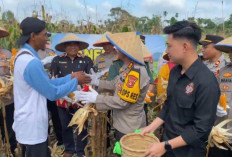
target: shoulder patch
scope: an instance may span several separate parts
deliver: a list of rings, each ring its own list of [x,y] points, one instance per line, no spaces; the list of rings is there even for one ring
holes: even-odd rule
[[[131,103],[136,103],[140,94],[140,72],[135,70],[131,70],[128,74],[123,85],[121,90],[119,91],[121,92],[118,92],[119,97],[123,100]]]

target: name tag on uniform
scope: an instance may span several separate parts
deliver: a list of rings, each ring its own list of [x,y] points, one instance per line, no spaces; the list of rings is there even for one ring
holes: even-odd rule
[[[60,64],[67,64],[67,62],[65,62],[59,61]]]

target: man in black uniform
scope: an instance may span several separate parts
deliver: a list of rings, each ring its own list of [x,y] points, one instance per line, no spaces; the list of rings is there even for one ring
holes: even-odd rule
[[[144,156],[145,157],[157,156],[174,157],[206,157],[206,148],[205,143],[214,124],[216,113],[217,104],[219,100],[220,90],[216,78],[202,62],[198,57],[197,52],[197,44],[201,37],[201,29],[195,24],[184,20],[173,25],[164,28],[164,33],[168,34],[167,43],[167,53],[171,61],[177,64],[171,71],[167,91],[167,100],[166,100],[163,108],[158,116],[150,125],[143,129],[142,135],[148,132],[153,132],[164,123],[164,129],[165,129],[163,137],[164,142],[151,145]]]
[[[51,67],[50,74],[51,72],[52,77],[62,77],[74,72],[80,71],[84,71],[85,73],[89,73],[90,69],[93,68],[93,64],[92,60],[88,57],[80,54],[77,51],[82,50],[88,47],[88,43],[87,43],[81,40],[83,39],[78,38],[75,34],[69,33],[57,44],[55,48],[59,51],[66,52],[66,54],[64,55],[55,57],[52,62]],[[65,147],[65,152],[64,157],[72,157],[73,154],[77,153],[78,157],[80,157],[84,156],[84,149],[87,143],[87,139],[86,138],[83,142],[82,139],[87,135],[87,131],[88,130],[84,129],[81,134],[77,136],[77,141],[76,146],[75,148],[75,144],[73,136],[73,131],[72,127],[68,127],[68,125],[71,119],[73,114],[76,112],[79,107],[77,104],[71,104],[71,101],[67,99],[69,98],[67,97],[63,98],[65,99],[61,99],[57,100],[57,105],[62,127],[62,131],[63,143]]]

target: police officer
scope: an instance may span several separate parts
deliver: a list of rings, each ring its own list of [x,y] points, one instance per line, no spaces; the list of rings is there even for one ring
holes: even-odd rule
[[[142,42],[142,51],[141,51],[143,55],[144,59],[148,59],[146,60],[144,60],[146,70],[149,77],[150,78],[148,92],[154,92],[154,84],[153,73],[151,69],[148,58],[150,58],[151,54],[151,53],[147,48],[145,45],[145,36],[141,35],[140,34],[140,38]],[[108,74],[107,80],[111,81],[115,79],[118,74],[119,76],[120,70],[120,69],[124,64],[123,60],[116,58],[113,62],[113,63],[110,67],[109,72],[109,76]],[[151,101],[149,96],[147,95],[146,94],[147,99],[145,99],[145,103],[146,102],[144,107],[146,115],[147,115],[148,110],[147,107],[147,103],[150,103]],[[146,123],[148,123],[147,116],[146,117]]]
[[[80,100],[84,103],[96,103],[96,108],[101,111],[104,110],[113,110],[113,125],[115,129],[115,137],[118,142],[122,136],[126,134],[134,132],[137,129],[145,126],[146,121],[143,102],[149,85],[149,77],[145,69],[142,51],[142,47],[141,42],[138,35],[134,32],[128,32],[126,33],[116,33],[111,35],[107,35],[107,39],[116,47],[119,59],[123,60],[124,64],[120,70],[118,76],[112,81],[96,80],[94,76],[91,76],[92,80],[91,83],[98,86],[98,90],[106,90],[115,92],[113,96],[107,96],[99,94],[93,89],[89,92],[80,92]]]
[[[77,52],[80,50],[86,49],[88,47],[88,43],[85,42],[74,34],[73,33],[69,33],[55,46],[56,50],[63,52],[66,52],[66,54],[61,56],[58,56],[53,59],[50,72],[53,77],[62,77],[67,75],[68,74],[79,71],[84,71],[85,73],[89,73],[90,69],[93,68],[93,64],[92,60],[88,57],[80,54]],[[75,145],[73,135],[73,131],[72,127],[67,127],[72,117],[72,116],[79,107],[77,104],[72,105],[70,100],[65,97],[65,99],[61,99],[57,100],[57,105],[62,127],[63,142],[65,146],[65,152],[64,157],[71,157],[75,152],[80,157],[84,156],[84,149],[87,143],[87,139],[86,138],[83,142],[82,140],[87,134],[87,129],[83,130],[81,134],[77,135],[77,139],[76,148]]]
[[[230,62],[226,66],[221,69],[217,79],[218,79],[219,85],[221,92],[221,94],[227,99],[224,99],[225,102],[222,100],[220,100],[220,104],[219,102],[217,109],[217,114],[216,112],[217,118],[215,124],[216,125],[226,119],[232,119],[232,73],[232,37],[222,40],[222,41],[215,45],[215,48],[219,50],[229,54]],[[215,146],[215,147],[210,148],[209,155],[209,157],[228,157],[232,156],[232,150],[228,149],[228,150],[221,149]],[[232,127],[231,123],[228,123],[226,127],[228,129]],[[230,146],[232,146],[232,139],[228,139],[230,140]],[[225,103],[228,106],[222,106],[225,105],[221,103]],[[221,95],[221,98],[219,99],[222,99],[222,97]]]
[[[9,99],[3,99],[4,105],[5,103],[6,115],[6,119],[7,129],[9,137],[10,144],[11,148],[10,148],[12,153],[14,154],[14,151],[17,146],[17,142],[15,136],[15,134],[12,128],[13,121],[14,107],[14,101],[12,91]],[[0,48],[0,77],[3,79],[2,77],[10,75],[10,64],[9,60],[10,60],[12,56],[11,52],[5,49]],[[2,112],[0,109],[0,122],[2,137],[5,141],[4,121],[3,120]],[[7,36],[10,34],[6,30],[0,27],[0,38],[2,38]]]
[[[220,69],[220,68],[224,67],[227,61],[226,60],[224,56],[221,51],[218,50],[214,48],[214,45],[219,42],[223,40],[224,38],[220,36],[214,35],[206,35],[205,39],[200,41],[199,44],[203,46],[202,50],[203,56],[204,61],[203,62],[215,75],[217,77],[219,73]]]
[[[94,64],[95,70],[95,71],[100,72],[102,72],[104,70],[109,69],[113,62],[113,61],[116,57],[116,53],[113,45],[106,39],[106,35],[111,34],[110,32],[107,32],[103,34],[103,36],[94,43],[93,46],[98,47],[103,47],[103,48],[105,52],[97,57]],[[108,71],[100,78],[102,79],[106,79],[108,75]]]
[[[175,66],[170,73],[169,81],[167,91],[167,99],[159,115],[150,125],[143,129],[142,135],[149,132],[153,132],[164,123],[164,133],[163,138],[164,142],[153,144],[149,147],[144,157],[152,156],[185,157],[206,157],[206,148],[205,143],[211,130],[215,120],[217,104],[220,96],[220,92],[216,78],[202,62],[198,57],[197,50],[197,45],[201,37],[201,31],[197,24],[186,21],[180,21],[173,25],[164,28],[164,33],[168,34],[167,43],[167,53],[171,61],[179,65]]]

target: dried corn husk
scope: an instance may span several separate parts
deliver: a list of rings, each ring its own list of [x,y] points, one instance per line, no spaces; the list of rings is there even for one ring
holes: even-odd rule
[[[227,100],[226,98],[226,94],[227,93],[223,92],[220,97],[219,102],[220,106],[226,111],[227,109],[227,102],[226,104]]]
[[[78,125],[77,126],[78,130],[78,134],[80,134],[82,131],[86,120],[87,120],[89,113],[93,112],[95,116],[98,114],[98,113],[95,108],[94,108],[92,104],[88,104],[86,105],[82,108],[78,109],[73,116],[68,126]]]
[[[210,147],[214,147],[215,146],[221,149],[228,150],[229,147],[232,151],[232,148],[229,143],[230,143],[229,139],[228,139],[229,137],[232,138],[232,133],[227,132],[232,129],[232,128],[227,129],[223,128],[222,127],[228,123],[232,121],[232,119],[228,119],[223,121],[222,122],[215,126],[213,128],[209,136],[208,140],[208,144],[207,149],[209,150]],[[226,148],[227,147],[225,147],[220,144],[225,144],[228,148]],[[207,153],[208,155],[208,152]]]
[[[0,97],[8,99],[6,98],[9,98],[9,95],[8,94],[12,91],[13,87],[13,77],[11,74],[10,76],[6,76],[0,77]]]
[[[48,146],[51,152],[51,157],[63,157],[64,152],[65,148],[63,147],[58,147],[57,144],[59,142],[56,142],[53,146],[53,147]]]

